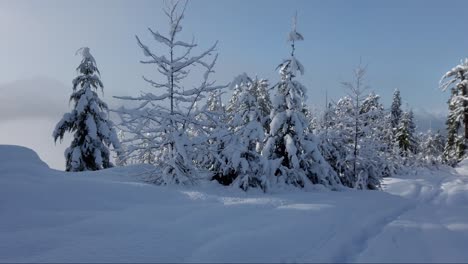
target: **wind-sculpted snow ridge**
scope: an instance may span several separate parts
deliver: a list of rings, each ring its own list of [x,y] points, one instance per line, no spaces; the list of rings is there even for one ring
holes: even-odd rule
[[[3,169],[7,167],[18,167],[26,163],[31,167],[32,166],[36,167],[49,168],[47,164],[41,160],[37,154],[33,151],[25,147],[12,145],[1,145],[0,158],[0,165]]]
[[[435,171],[420,171],[386,180],[383,191],[279,190],[265,194],[258,190],[244,191],[211,183],[195,187],[179,186],[158,186],[141,182],[143,173],[152,167],[140,165],[109,169],[93,172],[66,173],[49,169],[32,150],[14,146],[0,146],[0,262],[250,262],[284,263],[300,262],[468,262],[468,230],[468,161],[455,170],[446,168]]]

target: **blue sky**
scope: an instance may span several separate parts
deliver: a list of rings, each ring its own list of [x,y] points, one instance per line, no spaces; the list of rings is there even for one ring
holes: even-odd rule
[[[221,82],[228,82],[237,74],[244,71],[277,81],[275,66],[290,52],[284,37],[290,28],[292,14],[298,10],[298,29],[305,37],[305,41],[298,45],[297,55],[307,69],[302,81],[309,89],[310,103],[321,103],[324,91],[328,90],[331,98],[338,98],[343,92],[338,82],[350,79],[352,68],[358,63],[360,55],[368,66],[368,80],[372,88],[383,96],[384,102],[389,102],[392,90],[399,87],[405,100],[412,106],[435,110],[444,108],[446,96],[437,90],[438,81],[443,73],[468,54],[468,36],[466,23],[463,18],[468,10],[468,1],[259,1],[231,1],[197,0],[189,3],[184,24],[184,36],[190,39],[193,34],[202,48],[219,39],[219,59],[216,78]],[[0,46],[2,61],[0,83],[35,76],[47,76],[69,84],[74,75],[79,58],[74,56],[75,50],[82,46],[90,46],[102,71],[107,93],[117,95],[124,93],[132,94],[147,88],[140,77],[143,73],[151,75],[153,69],[138,63],[142,56],[133,36],[138,33],[151,47],[152,41],[146,30],[148,26],[164,32],[168,26],[161,11],[162,1],[48,1],[9,1],[1,0],[0,5],[0,28],[3,37]]]
[[[468,39],[466,17],[468,1],[365,1],[355,0],[347,1],[225,0],[198,0],[189,2],[185,17],[182,38],[188,41],[194,36],[201,48],[206,48],[218,39],[219,56],[215,77],[219,83],[227,83],[235,76],[243,72],[267,78],[273,83],[279,80],[275,68],[290,52],[286,37],[291,27],[292,16],[298,11],[298,31],[304,35],[305,41],[298,43],[296,54],[305,67],[307,73],[300,79],[308,88],[309,103],[318,107],[323,107],[325,91],[335,100],[345,94],[339,82],[350,80],[353,67],[358,65],[360,56],[368,66],[368,82],[372,89],[382,96],[383,101],[388,107],[394,88],[400,88],[405,103],[416,109],[438,114],[446,112],[448,94],[438,90],[439,79],[448,70],[468,55]],[[105,86],[104,100],[115,106],[120,102],[113,99],[112,95],[137,95],[139,91],[152,89],[140,78],[143,74],[155,79],[160,78],[152,67],[138,63],[143,56],[135,41],[136,34],[156,52],[165,52],[151,39],[147,27],[167,33],[167,21],[161,10],[162,1],[131,0],[85,0],[81,1],[61,0],[0,0],[0,30],[2,37],[0,43],[0,85],[12,83],[17,80],[36,80],[53,79],[63,84],[63,93],[48,89],[48,83],[40,83],[27,90],[23,84],[8,92],[12,102],[20,104],[23,94],[49,93],[54,100],[66,102],[71,91],[71,81],[76,75],[75,69],[80,60],[74,51],[83,46],[89,46],[98,63]],[[25,108],[48,108],[49,102],[45,105],[24,105]],[[63,113],[57,113],[58,116],[48,117],[56,123]],[[17,110],[7,110],[13,118]]]

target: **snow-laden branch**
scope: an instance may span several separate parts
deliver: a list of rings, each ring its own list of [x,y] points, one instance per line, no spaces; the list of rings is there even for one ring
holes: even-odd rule
[[[442,91],[444,91],[453,85],[453,83],[466,81],[466,79],[468,79],[468,58],[465,58],[467,59],[461,61],[459,65],[456,66],[449,71],[445,74],[444,74],[439,82],[439,86]],[[460,83],[466,87],[466,82],[464,83]]]
[[[173,63],[172,68],[173,68],[173,72],[177,72],[183,69],[196,63],[200,63],[200,60],[209,55],[214,51],[217,45],[218,41],[216,41],[209,49],[197,56],[192,57],[182,62],[177,62]]]
[[[125,100],[142,101],[160,101],[169,98],[170,94],[166,93],[161,95],[155,95],[151,93],[146,93],[142,95],[137,97],[127,96],[114,96],[114,98],[119,99]]]
[[[141,63],[148,64],[152,63],[156,64],[160,67],[162,67],[166,72],[167,70],[167,66],[171,65],[171,62],[164,56],[157,56],[151,52],[149,48],[141,42],[138,36],[135,36],[138,44],[143,50],[145,56],[153,58],[151,59],[153,60],[145,61],[141,61]]]
[[[151,28],[148,28],[148,29],[153,36],[154,39],[159,42],[164,44],[169,47],[173,47],[173,43],[167,38],[163,36],[156,31],[155,33]]]

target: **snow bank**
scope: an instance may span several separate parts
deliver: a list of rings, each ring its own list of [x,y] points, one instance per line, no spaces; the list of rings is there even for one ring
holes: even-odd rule
[[[96,172],[66,173],[48,169],[31,150],[12,146],[0,146],[0,262],[353,262],[412,261],[427,262],[468,261],[468,230],[466,206],[453,201],[454,188],[459,188],[460,184],[468,186],[468,179],[448,170],[439,175],[409,175],[386,182],[387,192],[369,191],[322,191],[304,192],[300,191],[272,193],[246,192],[213,184],[195,187],[161,187],[138,182],[138,175],[150,168],[145,165],[110,169]],[[461,182],[452,188],[450,183]],[[9,166],[15,156],[14,166]]]
[[[16,168],[22,170],[30,168],[39,169],[49,169],[48,165],[40,159],[38,155],[32,150],[28,148],[20,146],[8,145],[0,145],[0,167],[4,170],[7,168]]]

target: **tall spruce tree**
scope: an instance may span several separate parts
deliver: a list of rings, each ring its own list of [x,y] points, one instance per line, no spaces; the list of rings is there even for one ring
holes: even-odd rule
[[[451,165],[453,165],[457,163],[466,156],[466,146],[468,139],[468,58],[461,61],[459,65],[456,66],[442,76],[440,83],[440,88],[445,91],[446,89],[451,88],[452,90],[452,94],[449,103],[449,113],[447,123],[448,136],[447,140],[447,144],[444,151],[444,160]]]
[[[451,90],[451,96],[448,101],[449,109],[448,117],[446,122],[447,132],[447,138],[442,157],[443,162],[448,165],[453,166],[457,164],[463,158],[465,151],[465,146],[462,134],[461,132],[463,116],[463,103],[459,96],[460,91],[454,87]]]
[[[300,82],[295,79],[298,73],[303,74],[304,70],[303,66],[295,57],[295,42],[303,40],[303,36],[296,31],[296,17],[294,17],[293,26],[292,30],[289,34],[288,40],[291,44],[291,56],[278,66],[281,79],[279,83],[275,86],[276,92],[273,101],[273,107],[271,113],[270,128],[266,143],[261,154],[268,159],[273,167],[267,170],[274,174],[277,182],[297,186],[303,187],[309,184],[323,184],[327,186],[332,186],[338,184],[339,180],[336,174],[331,167],[325,160],[319,150],[317,145],[318,141],[315,136],[308,132],[308,123],[303,111],[306,89]]]
[[[401,103],[402,105],[400,91],[397,89],[395,89],[393,96],[392,104],[390,109],[391,119],[390,118],[391,125],[395,135],[402,115]]]
[[[408,117],[410,121],[409,123],[409,127],[410,131],[412,134],[414,139],[413,144],[414,144],[412,150],[414,154],[417,154],[419,145],[418,137],[416,135],[417,131],[416,131],[417,129],[414,116],[414,113],[412,109],[410,109],[408,113]]]
[[[413,119],[413,115],[412,110],[408,112],[404,112],[402,116],[397,130],[396,139],[398,145],[400,149],[403,156],[408,157],[412,155],[412,154],[416,154],[417,148],[417,142],[415,132],[415,125]]]
[[[97,92],[99,89],[103,90],[103,84],[100,79],[100,73],[97,67],[95,59],[91,54],[89,48],[85,47],[78,51],[82,56],[82,60],[77,70],[80,74],[73,81],[73,92],[69,100],[74,102],[74,108],[70,113],[66,113],[56,126],[53,135],[54,141],[63,139],[65,132],[73,133],[73,140],[70,146],[65,150],[66,166],[66,171],[85,171],[89,170],[93,171],[111,167],[113,166],[109,158],[110,153],[108,148],[112,145],[115,150],[119,150],[120,144],[113,123],[107,117],[108,106],[98,96]]]

